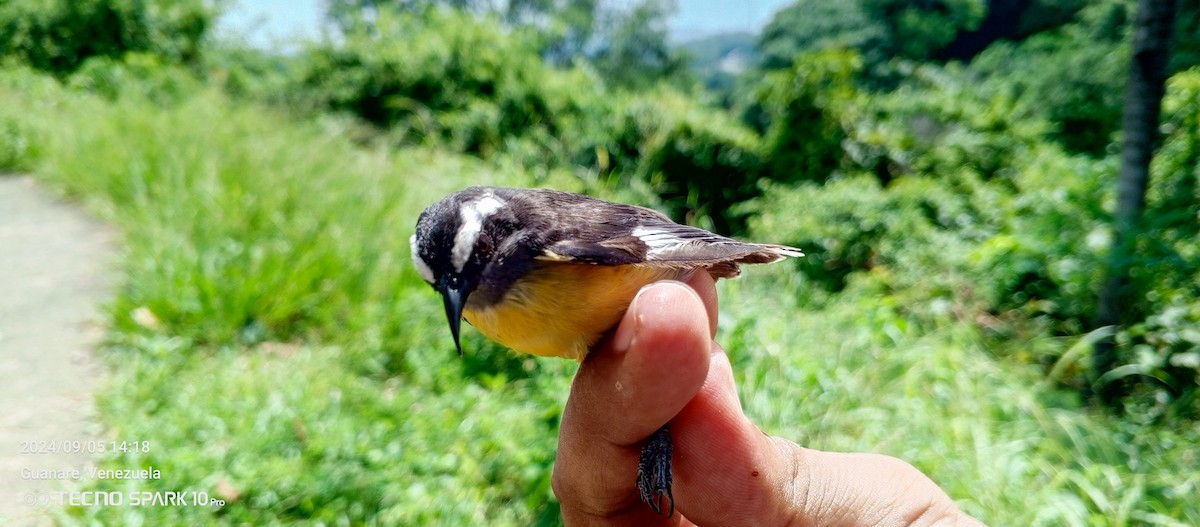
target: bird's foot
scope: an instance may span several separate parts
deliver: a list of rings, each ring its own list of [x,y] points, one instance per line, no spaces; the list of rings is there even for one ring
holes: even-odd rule
[[[656,514],[663,514],[663,500],[668,506],[666,516],[670,517],[674,510],[674,502],[671,489],[672,481],[671,467],[672,449],[672,442],[666,424],[651,435],[641,453],[638,465],[637,486],[642,500],[647,503]]]

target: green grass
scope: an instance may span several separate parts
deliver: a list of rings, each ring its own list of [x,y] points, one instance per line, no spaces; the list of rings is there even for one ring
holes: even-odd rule
[[[64,90],[25,73],[0,77],[0,118],[12,167],[32,168],[41,180],[84,203],[123,231],[122,284],[109,306],[111,332],[103,355],[113,372],[99,399],[107,439],[150,441],[150,453],[107,453],[101,464],[109,468],[156,467],[163,479],[143,482],[90,481],[95,490],[198,490],[230,502],[221,508],[123,507],[73,509],[63,524],[145,525],[282,524],[368,525],[557,524],[557,510],[549,486],[559,418],[574,366],[567,361],[514,357],[468,329],[463,360],[454,355],[436,297],[409,268],[407,237],[421,208],[454,188],[481,183],[531,184],[531,177],[433,149],[393,149],[352,143],[353,126],[333,118],[301,120],[204,91],[165,107],[136,99],[112,101]],[[1143,425],[1089,412],[1068,393],[1056,391],[1038,368],[1008,360],[1003,348],[1069,347],[1074,341],[1045,338],[998,343],[981,335],[970,322],[950,317],[924,326],[905,318],[887,295],[850,294],[816,312],[783,291],[803,291],[802,281],[786,266],[749,270],[745,279],[722,284],[721,339],[734,361],[746,410],[765,430],[820,449],[885,452],[912,461],[960,501],[962,507],[993,525],[1192,525],[1200,523],[1200,432]]]
[[[1038,368],[994,358],[1017,355],[1001,352],[967,323],[948,317],[936,326],[919,327],[901,316],[887,295],[841,304],[822,312],[804,311],[788,300],[771,300],[768,287],[738,283],[724,289],[723,302],[738,313],[722,327],[737,369],[746,411],[770,433],[799,440],[810,447],[828,450],[884,452],[903,458],[929,474],[968,511],[992,525],[1191,525],[1200,519],[1200,510],[1192,498],[1200,489],[1200,433],[1195,428],[1182,430],[1147,427],[1093,413],[1080,405],[1074,393],[1055,391]],[[1068,346],[1072,341],[1046,338],[1035,342],[1009,342],[1003,346],[1029,347]]]

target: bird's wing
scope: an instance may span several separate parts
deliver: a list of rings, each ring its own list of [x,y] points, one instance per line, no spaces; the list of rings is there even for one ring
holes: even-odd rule
[[[707,267],[715,276],[728,277],[738,275],[738,263],[770,263],[792,256],[804,256],[799,250],[784,246],[741,242],[700,229],[667,221],[641,219],[636,225],[606,224],[593,224],[586,236],[567,236],[546,247],[539,259],[554,261],[571,261],[601,265],[622,265],[629,264],[674,267]]]

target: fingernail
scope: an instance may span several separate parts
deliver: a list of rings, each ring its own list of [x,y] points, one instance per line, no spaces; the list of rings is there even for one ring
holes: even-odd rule
[[[638,328],[641,322],[640,317],[637,313],[636,307],[639,302],[639,300],[652,284],[642,287],[631,302],[624,317],[618,327],[613,337],[613,350],[617,353],[624,353],[630,349]],[[628,319],[632,316],[632,320]]]

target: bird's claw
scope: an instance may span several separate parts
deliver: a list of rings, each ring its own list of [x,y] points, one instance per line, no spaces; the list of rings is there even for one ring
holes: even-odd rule
[[[668,505],[666,516],[671,517],[674,511],[674,502],[671,488],[672,484],[671,464],[672,450],[672,444],[667,426],[664,425],[651,436],[641,453],[638,465],[637,485],[641,498],[657,514],[663,514],[663,500]]]

